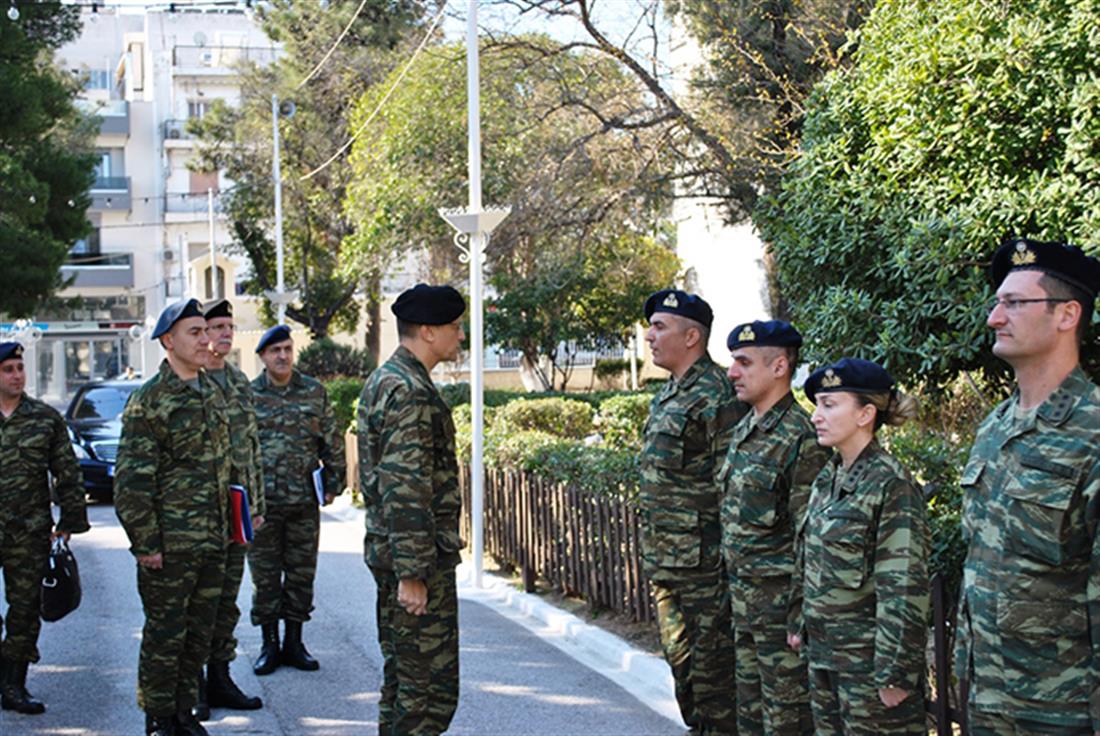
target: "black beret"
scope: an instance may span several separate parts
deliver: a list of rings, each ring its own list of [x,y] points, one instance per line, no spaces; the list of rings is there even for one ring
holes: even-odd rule
[[[713,312],[709,304],[700,297],[680,290],[666,289],[650,295],[645,302],[644,311],[645,317],[648,321],[655,312],[664,312],[679,315],[697,321],[709,329],[713,321]]]
[[[156,339],[169,332],[176,323],[183,319],[193,317],[204,317],[200,302],[194,298],[174,303],[166,307],[159,317],[151,337]]]
[[[1009,272],[1016,270],[1039,270],[1082,289],[1095,299],[1100,289],[1100,259],[1088,255],[1079,247],[1059,242],[1043,242],[1020,238],[1012,238],[1005,241],[995,253],[991,264],[991,274],[994,288],[999,288]]]
[[[816,394],[838,391],[875,394],[890,393],[895,387],[894,380],[882,366],[872,361],[856,358],[843,358],[831,364],[820,367],[811,374],[803,386],[809,401],[814,401]]]
[[[212,301],[204,305],[204,315],[207,320],[218,318],[233,317],[233,309],[229,300],[223,298]]]
[[[418,284],[412,288],[402,292],[392,306],[391,311],[402,321],[410,324],[441,325],[453,322],[465,312],[466,305],[462,295],[451,286],[432,286],[425,284]]]
[[[12,341],[0,343],[0,363],[12,359],[18,359],[22,358],[24,350],[23,346],[17,342]]]
[[[730,351],[740,347],[801,347],[803,340],[801,335],[790,323],[779,320],[757,321],[739,325],[730,332],[727,339],[727,346]]]
[[[277,325],[267,330],[262,336],[254,352],[259,354],[268,346],[286,341],[291,339],[291,331],[289,327],[285,325]]]

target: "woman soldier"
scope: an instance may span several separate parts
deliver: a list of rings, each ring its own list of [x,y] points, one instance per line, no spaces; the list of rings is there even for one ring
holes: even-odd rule
[[[806,396],[817,404],[812,419],[820,444],[837,451],[816,478],[799,539],[799,558],[804,585],[803,629],[788,636],[792,648],[807,647],[812,710],[817,734],[871,735],[926,734],[923,691],[928,602],[927,554],[928,534],[923,496],[907,471],[875,441],[876,430],[884,424],[899,425],[916,414],[915,400],[898,392],[891,377],[878,363],[846,357],[811,374],[805,385]]]

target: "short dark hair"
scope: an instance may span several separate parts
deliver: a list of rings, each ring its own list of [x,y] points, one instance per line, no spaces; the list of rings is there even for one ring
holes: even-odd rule
[[[799,348],[795,346],[769,346],[770,352],[769,357],[765,358],[765,364],[770,366],[779,355],[785,357],[788,363],[788,376],[793,379],[796,370],[799,363]]]
[[[400,338],[413,338],[417,336],[420,325],[416,323],[405,321],[397,317],[397,331]]]
[[[1091,323],[1094,310],[1094,298],[1081,287],[1069,283],[1048,272],[1044,272],[1039,280],[1039,285],[1050,298],[1077,301],[1081,307],[1081,315],[1076,330],[1077,345],[1083,345]],[[1052,312],[1056,305],[1049,302],[1047,306],[1048,311]]]

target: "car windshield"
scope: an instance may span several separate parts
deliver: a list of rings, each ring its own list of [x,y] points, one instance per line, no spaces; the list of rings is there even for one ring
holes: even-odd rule
[[[123,386],[104,386],[91,388],[84,392],[78,399],[71,413],[74,419],[114,419],[120,416],[130,395],[137,387]]]

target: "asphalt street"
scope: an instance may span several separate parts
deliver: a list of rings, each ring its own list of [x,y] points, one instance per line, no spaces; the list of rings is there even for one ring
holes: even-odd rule
[[[362,561],[362,526],[325,512],[313,618],[304,628],[304,640],[321,665],[320,671],[309,673],[284,668],[258,679],[250,669],[260,643],[259,630],[248,623],[251,584],[246,574],[239,601],[243,614],[237,630],[240,644],[232,672],[245,692],[262,696],[265,708],[251,712],[216,711],[207,726],[212,734],[340,736],[376,733],[378,692],[382,662],[375,633],[373,580]],[[61,736],[126,736],[143,734],[143,717],[135,702],[136,674],[142,617],[134,563],[111,505],[93,505],[88,509],[93,531],[73,538],[72,547],[78,559],[83,585],[83,605],[60,623],[44,623],[40,644],[42,661],[31,669],[27,687],[48,706],[46,715],[23,716],[0,710],[0,735],[49,734]],[[625,691],[486,605],[470,600],[460,601],[461,681],[460,706],[448,734],[478,736],[510,735],[664,736],[683,732]]]

